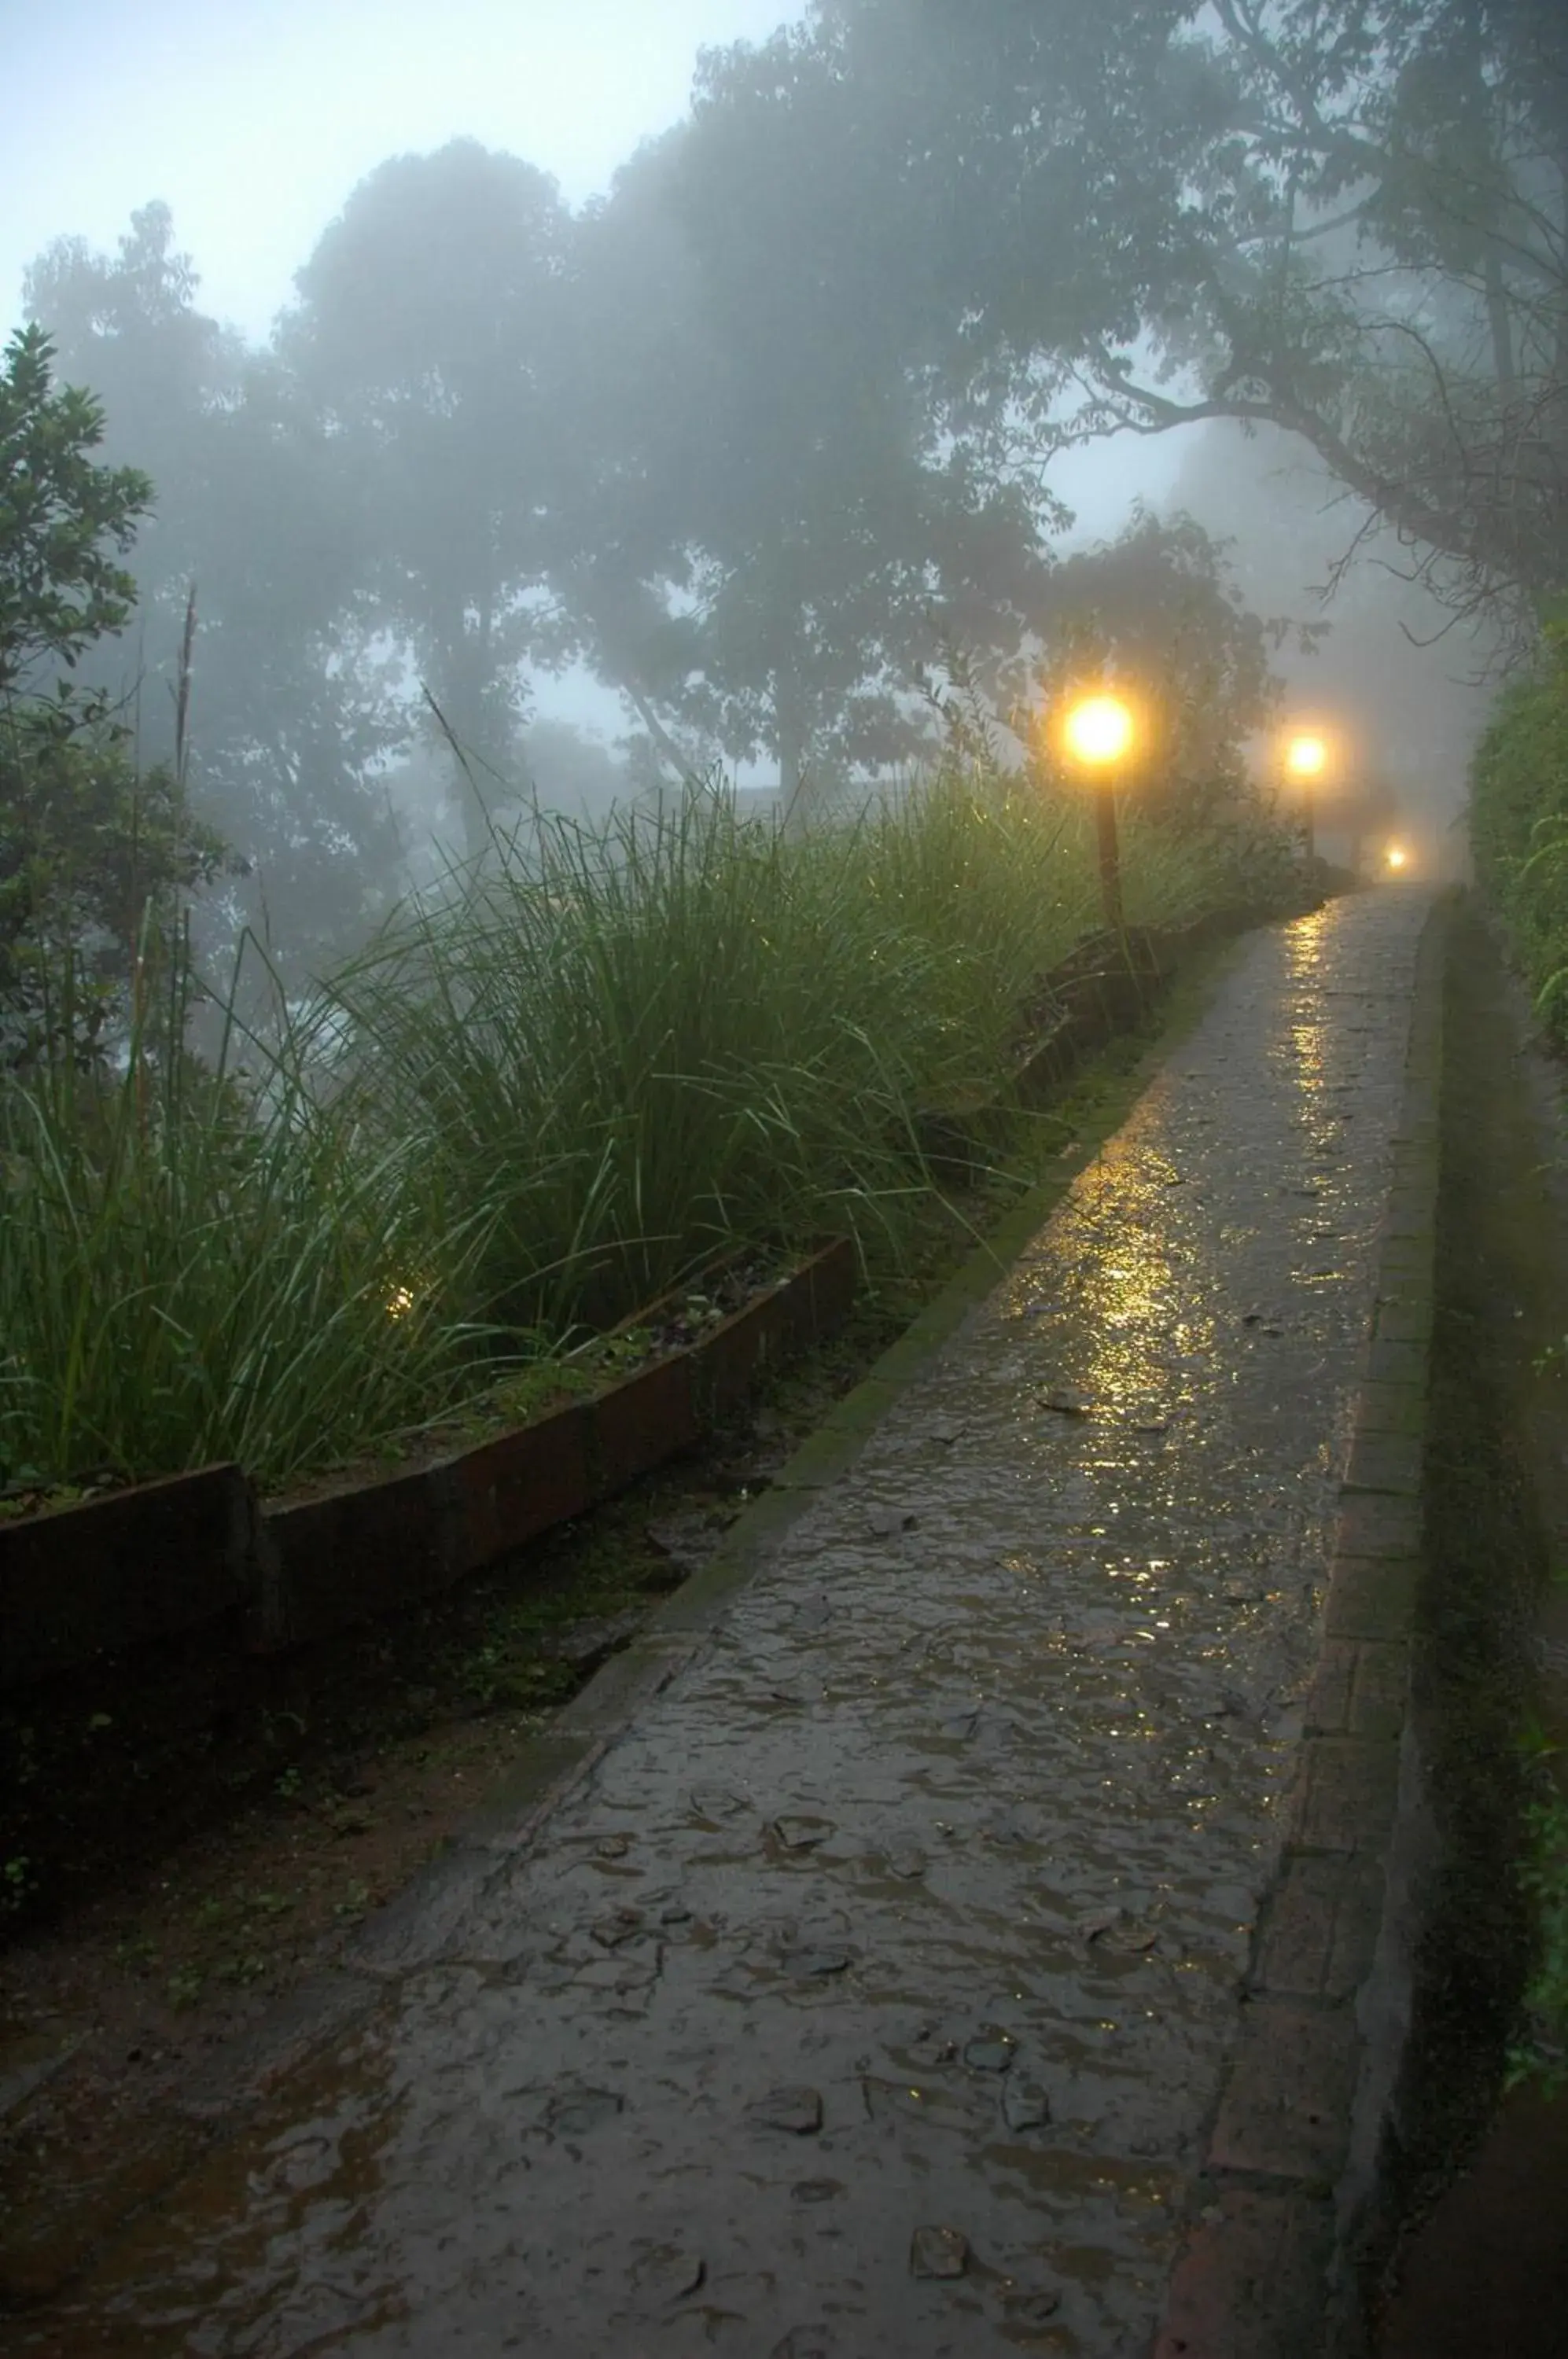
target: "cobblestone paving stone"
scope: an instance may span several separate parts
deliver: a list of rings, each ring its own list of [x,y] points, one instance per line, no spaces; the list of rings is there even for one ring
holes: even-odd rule
[[[285,2084],[258,2118],[134,2228],[37,2330],[135,2353],[547,2354],[547,2359],[626,2359],[713,2352],[741,2359],[920,2359],[1015,2351],[1124,2356],[1146,2352],[1226,2051],[1316,1642],[1329,1512],[1371,1299],[1424,896],[1368,893],[1248,940],[1205,1016],[1012,1271],[888,1414],[846,1476],[822,1490],[529,1848],[506,1856],[468,1916],[393,1973],[379,2008],[331,2061]]]

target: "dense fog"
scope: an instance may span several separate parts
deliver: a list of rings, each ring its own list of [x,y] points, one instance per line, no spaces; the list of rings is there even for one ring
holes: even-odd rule
[[[495,134],[513,80],[528,121],[528,25],[496,7],[468,82],[482,125],[353,174],[297,256],[291,293],[267,332],[243,332],[207,307],[203,272],[235,284],[231,256],[194,251],[157,184],[118,190],[125,228],[105,251],[64,215],[12,293],[16,317],[48,331],[55,378],[103,402],[103,461],[146,471],[150,497],[130,549],[135,618],[81,660],[133,723],[138,760],[173,759],[180,651],[195,609],[180,762],[193,810],[233,855],[209,889],[211,923],[262,922],[285,966],[309,967],[354,942],[446,853],[472,859],[535,805],[590,814],[722,774],[807,826],[930,756],[955,687],[996,718],[1011,759],[1051,684],[1086,664],[1158,684],[1172,713],[1161,758],[1190,768],[1239,749],[1267,784],[1279,728],[1298,712],[1332,733],[1344,788],[1374,782],[1437,842],[1460,810],[1468,746],[1550,582],[1561,516],[1563,237],[1561,25],[1541,3],[1203,9],[1158,0],[953,7],[938,0],[825,0],[763,39],[755,8],[639,14],[637,54],[615,71],[616,12],[584,16],[582,111],[635,116],[658,14],[660,88],[694,81],[679,120],[648,123],[598,192],[575,192]],[[259,96],[287,155],[289,90],[315,86],[312,42],[342,42],[360,16],[283,10]],[[73,72],[103,114],[135,100],[134,50],[83,11]],[[548,0],[532,35],[564,53],[579,13]],[[370,70],[346,114],[363,144],[376,82]],[[194,112],[192,149],[213,155],[213,123]],[[187,178],[173,125],[168,177]]]

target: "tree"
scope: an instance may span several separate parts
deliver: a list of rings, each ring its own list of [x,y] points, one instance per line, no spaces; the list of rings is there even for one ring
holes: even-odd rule
[[[386,756],[407,739],[409,724],[400,665],[378,641],[382,622],[362,578],[373,534],[365,511],[364,481],[336,447],[299,386],[269,354],[246,362],[232,401],[212,417],[187,543],[205,615],[199,655],[192,777],[195,788],[250,864],[251,883],[234,896],[237,911],[267,927],[278,962],[292,974],[321,969],[368,931],[401,884],[401,853],[381,771]]]
[[[1367,514],[1299,439],[1266,426],[1247,430],[1216,420],[1189,434],[1171,497],[1225,541],[1239,593],[1254,610],[1312,626],[1283,639],[1273,659],[1299,712],[1331,720],[1351,776],[1383,769],[1404,799],[1434,814],[1453,815],[1465,801],[1468,754],[1485,723],[1491,694],[1482,680],[1493,650],[1489,635],[1446,627],[1450,619],[1421,582],[1404,578],[1410,569],[1394,534],[1363,532]],[[1360,561],[1346,571],[1338,562],[1351,539],[1359,539]]]
[[[1266,620],[1246,605],[1228,567],[1225,546],[1183,512],[1163,519],[1140,506],[1116,539],[1067,557],[1054,571],[1040,626],[1045,659],[1030,669],[1050,697],[1094,676],[1127,681],[1142,711],[1141,791],[1146,801],[1173,813],[1190,812],[1247,789],[1247,742],[1271,723],[1281,691],[1272,661],[1289,626]]]
[[[1100,375],[1105,415],[1147,432],[1194,416],[1223,415],[1278,425],[1299,436],[1366,505],[1368,530],[1392,529],[1414,553],[1412,568],[1460,617],[1535,606],[1563,583],[1568,473],[1568,20],[1537,0],[1345,0],[1334,8],[1223,2],[1224,62],[1235,83],[1234,120],[1249,128],[1247,167],[1267,200],[1258,234],[1232,258],[1212,239],[1203,284],[1204,350],[1196,397],[1174,403],[1138,380],[1124,355]]]
[[[369,516],[363,476],[325,432],[304,394],[272,356],[256,353],[197,308],[198,277],[190,257],[177,249],[169,208],[154,203],[136,212],[114,256],[93,254],[82,240],[57,240],[27,276],[28,310],[48,322],[70,371],[100,389],[109,445],[150,463],[158,486],[157,514],[141,538],[135,562],[141,614],[130,682],[122,652],[104,647],[91,661],[135,708],[139,743],[153,758],[170,762],[188,587],[200,583],[201,621],[194,708],[183,761],[194,798],[242,858],[250,882],[231,881],[207,908],[207,935],[244,919],[267,923],[279,962],[298,969],[329,955],[374,917],[397,880],[397,846],[375,768],[408,725],[383,666],[375,662],[362,576]]]
[[[50,696],[40,671],[49,660],[72,668],[85,648],[129,621],[136,584],[102,546],[106,539],[124,556],[150,499],[150,484],[136,469],[110,469],[91,457],[103,440],[102,407],[82,388],[54,389],[50,342],[38,327],[22,330],[7,345],[0,384],[0,1056],[9,1065],[65,1049],[90,1061],[125,1015],[150,907],[172,891],[194,889],[225,864],[221,841],[191,821],[180,776],[167,768],[138,777],[103,699],[60,679]],[[60,1005],[62,973],[75,986]]]
[[[915,668],[953,633],[998,653],[1017,648],[1025,607],[1043,577],[1039,504],[977,476],[965,453],[942,445],[920,384],[887,342],[875,305],[845,303],[827,325],[765,185],[736,170],[752,126],[713,122],[710,137],[682,129],[644,152],[582,224],[576,288],[578,419],[591,421],[576,503],[580,555],[558,579],[562,603],[600,675],[617,683],[671,763],[689,767],[691,743],[738,761],[775,756],[786,806],[803,816],[817,787],[855,766],[893,763],[921,742],[922,723],[907,693]]]
[[[233,398],[245,355],[243,342],[196,308],[199,279],[190,255],[177,248],[169,206],[155,201],[135,211],[113,256],[93,253],[82,238],[58,238],[31,264],[24,278],[27,316],[45,327],[68,376],[93,387],[103,415],[105,446],[119,459],[133,456],[158,487],[158,506],[139,534],[136,571],[144,593],[168,576],[184,581],[191,508],[204,471],[207,421]]]
[[[527,699],[524,666],[561,660],[567,649],[548,585],[560,545],[561,473],[568,419],[554,366],[562,334],[570,220],[550,179],[519,159],[458,139],[430,157],[403,156],[383,164],[358,187],[297,278],[300,302],[280,329],[278,353],[320,409],[332,449],[359,477],[368,527],[363,580],[380,620],[408,647],[470,761],[476,791],[464,797],[465,836],[476,854],[486,842],[485,804],[508,773]]]
[[[1041,468],[1073,438],[1224,419],[1276,425],[1305,440],[1380,524],[1405,537],[1419,566],[1459,613],[1549,596],[1562,584],[1568,473],[1568,20],[1552,0],[819,0],[805,27],[708,60],[697,123],[766,125],[751,149],[769,185],[747,202],[786,211],[824,320],[873,275],[890,337],[998,475]],[[824,216],[821,190],[853,184],[866,201]]]
[[[103,441],[103,407],[82,388],[52,389],[53,344],[35,325],[15,333],[5,349],[0,377],[0,697],[9,699],[24,687],[46,658],[73,668],[83,648],[103,634],[122,629],[135,603],[135,579],[102,548],[106,538],[124,556],[151,503],[151,482],[136,469],[108,470],[89,456]]]

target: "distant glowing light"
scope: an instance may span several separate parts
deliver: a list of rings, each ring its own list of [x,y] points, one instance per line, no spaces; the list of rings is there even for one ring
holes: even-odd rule
[[[393,1289],[387,1301],[387,1313],[394,1318],[403,1317],[414,1308],[415,1296],[408,1287],[399,1285]]]
[[[1388,847],[1386,853],[1386,862],[1390,870],[1399,871],[1404,869],[1408,864],[1409,854],[1403,847],[1396,844]]]
[[[1301,734],[1291,739],[1287,748],[1286,764],[1290,775],[1300,779],[1307,780],[1319,777],[1326,767],[1328,756],[1326,744],[1321,736],[1311,734]]]
[[[1063,737],[1071,757],[1085,765],[1102,765],[1116,761],[1129,751],[1136,729],[1132,713],[1126,704],[1114,696],[1104,694],[1088,698],[1073,708],[1066,716]]]

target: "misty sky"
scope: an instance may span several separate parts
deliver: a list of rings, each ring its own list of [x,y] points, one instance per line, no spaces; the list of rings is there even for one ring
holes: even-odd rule
[[[790,13],[788,0],[0,0],[0,82],[5,96],[5,137],[0,145],[0,307],[7,331],[19,319],[23,269],[55,235],[77,234],[110,252],[134,208],[157,196],[171,204],[179,241],[197,260],[204,308],[259,336],[291,293],[290,279],[355,183],[389,154],[434,148],[461,133],[513,152],[555,175],[573,205],[602,188],[639,141],[684,114],[698,48],[764,36]]]
[[[136,207],[158,197],[172,206],[177,239],[199,267],[201,306],[260,341],[292,292],[292,277],[359,180],[391,154],[433,149],[462,134],[517,155],[552,173],[572,206],[603,190],[641,140],[678,121],[687,109],[698,49],[765,35],[800,11],[802,0],[0,0],[0,83],[5,97],[5,138],[0,145],[0,336],[20,320],[22,272],[55,236],[73,234],[111,253]],[[1160,503],[1171,494],[1186,437],[1149,443],[1124,439],[1068,455],[1052,469],[1052,484],[1077,513],[1079,539],[1116,534],[1138,496]],[[542,687],[540,708],[613,734],[624,722],[618,700],[581,674]]]
[[[573,206],[602,189],[642,138],[668,127],[686,112],[698,49],[765,35],[797,13],[789,0],[0,0],[0,84],[5,92],[6,137],[0,145],[0,321],[5,332],[19,321],[23,271],[54,237],[72,234],[112,254],[134,208],[158,197],[170,203],[178,242],[200,270],[201,307],[260,339],[292,292],[291,278],[356,183],[387,157],[471,135],[550,171]],[[1135,493],[1158,497],[1169,486],[1178,452],[1121,446],[1073,455],[1053,478],[1090,534],[1115,531]]]
[[[134,209],[157,197],[171,205],[178,244],[197,264],[201,308],[260,340],[292,293],[292,277],[358,181],[386,158],[468,134],[550,171],[573,206],[603,189],[639,143],[685,114],[699,48],[762,38],[798,12],[786,0],[0,0],[0,83],[5,93],[6,138],[0,146],[0,334],[19,322],[24,269],[57,236],[76,234],[111,254]],[[1087,536],[1116,531],[1134,495],[1159,497],[1169,485],[1179,453],[1117,446],[1073,455],[1052,476]],[[574,673],[543,692],[539,708],[611,734],[623,723],[618,699]]]

